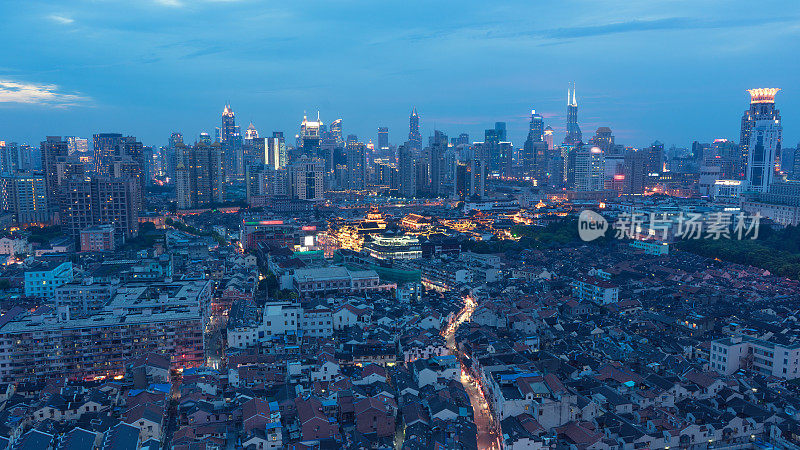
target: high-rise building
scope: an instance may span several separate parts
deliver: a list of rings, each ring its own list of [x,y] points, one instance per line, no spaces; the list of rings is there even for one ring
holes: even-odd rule
[[[659,173],[663,172],[664,158],[664,144],[659,141],[655,141],[651,146],[646,149],[647,158],[645,170],[648,174],[653,173]]]
[[[419,118],[416,108],[413,108],[409,120],[409,129],[408,146],[413,150],[419,151],[422,147],[422,143],[420,131]]]
[[[701,143],[697,141],[693,141],[691,150],[692,156],[696,161],[703,161],[705,156],[705,152],[710,148],[710,144],[706,143]]]
[[[40,145],[42,162],[42,169],[45,175],[48,197],[49,199],[59,199],[59,181],[58,164],[59,160],[68,156],[68,143],[59,136],[48,136],[45,141],[42,141]],[[57,201],[51,201],[51,208],[57,209]]]
[[[236,125],[235,120],[235,115],[230,104],[225,104],[221,117],[221,126],[216,128],[216,141],[222,144],[229,142],[235,135],[240,134],[240,131]]]
[[[268,199],[278,197],[288,197],[288,177],[286,169],[275,169],[271,165],[259,164],[255,164],[247,168],[246,179],[246,198],[249,205],[255,207],[262,207],[266,205]]]
[[[470,172],[471,176],[470,181],[470,193],[471,197],[482,198],[486,196],[486,178],[488,171],[488,154],[485,144],[478,143],[473,146],[470,161]]]
[[[795,170],[795,160],[797,149],[792,147],[783,147],[781,151],[780,164],[781,173],[789,179],[794,179],[793,177]]]
[[[775,96],[779,90],[778,88],[760,88],[748,90],[751,98],[750,107],[743,115],[741,123],[740,146],[743,161],[746,161],[746,172],[748,183],[748,190],[755,192],[767,192],[774,179],[776,168],[779,168],[777,161],[781,148],[782,130],[780,112],[775,106]]]
[[[245,165],[245,170],[250,166],[254,164],[264,164],[268,156],[267,153],[267,138],[257,137],[256,138],[246,139],[243,146],[244,161]]]
[[[507,126],[505,122],[495,122],[495,128],[499,141],[504,142],[502,141],[507,141]]]
[[[45,175],[41,173],[23,172],[17,172],[0,177],[0,210],[10,212],[14,215],[16,223],[22,225],[47,223],[49,219],[48,199]]]
[[[303,154],[309,157],[317,157],[322,156],[319,154],[321,135],[321,128],[323,124],[319,116],[319,112],[318,111],[316,121],[310,120],[304,114],[300,127],[300,138]]]
[[[303,155],[299,160],[289,165],[288,171],[290,179],[291,193],[292,197],[301,200],[318,201],[323,199],[323,188],[324,162],[318,158],[313,158]]]
[[[177,161],[176,146],[185,144],[182,133],[178,132],[173,132],[170,136],[168,146],[163,148],[161,154],[162,174],[166,177],[173,183],[175,182],[176,174],[175,170]]]
[[[531,110],[531,116],[529,124],[529,128],[528,139],[534,142],[544,142],[544,121],[543,117],[539,114],[537,114],[535,110]]]
[[[216,141],[221,144],[222,156],[222,171],[225,178],[232,178],[238,175],[244,175],[244,164],[243,141],[239,126],[236,125],[235,114],[230,104],[226,104],[221,115],[221,126],[216,129]]]
[[[643,194],[645,186],[645,177],[648,172],[648,152],[641,150],[631,149],[624,155],[623,170],[623,193],[628,194]]]
[[[401,145],[398,149],[398,161],[399,183],[399,194],[404,197],[415,197],[417,192],[416,177],[416,159],[413,149],[406,145]]]
[[[457,161],[455,169],[454,197],[463,200],[469,198],[470,194],[471,180],[472,178],[470,161]]]
[[[134,161],[132,157],[128,156],[115,157],[112,161],[108,175],[112,178],[128,178],[134,181],[134,200],[138,211],[143,210],[143,205],[145,190],[145,183],[144,185],[145,175],[143,172],[143,168],[139,161]]]
[[[554,130],[549,126],[547,126],[544,131],[544,136],[543,138],[548,150],[553,150],[554,148]]]
[[[265,158],[266,150],[266,145],[265,138],[261,138],[257,130],[251,122],[245,132],[243,141],[242,150],[243,165],[246,167],[255,163],[263,163]]]
[[[599,127],[590,141],[591,145],[599,147],[606,153],[612,150],[615,144],[615,140],[611,130],[609,127]]]
[[[568,88],[567,103],[567,111],[566,134],[564,140],[564,145],[576,145],[582,142],[582,134],[578,122],[578,108],[574,86],[571,92]]]
[[[378,149],[385,152],[389,150],[389,139],[388,135],[389,131],[388,127],[378,127]]]
[[[183,144],[184,142],[183,136],[182,133],[178,132],[174,132],[170,134],[169,142],[169,146],[173,147],[178,144]]]
[[[463,200],[468,200],[480,198],[484,195],[485,181],[484,183],[485,172],[481,159],[472,157],[469,161],[459,161],[455,163],[454,188],[454,197]]]
[[[487,153],[488,159],[488,169],[491,171],[499,171],[501,166],[501,158],[499,146],[500,138],[500,132],[497,128],[485,129],[484,141],[483,145],[484,149]]]
[[[604,154],[601,148],[594,146],[583,145],[574,149],[569,155],[568,172],[568,183],[576,191],[598,191],[604,189],[605,181],[605,167]]]
[[[800,180],[800,142],[795,149],[793,156],[793,169],[791,173],[787,174],[788,178],[794,180]]]
[[[131,237],[135,237],[138,233],[138,215],[139,211],[135,196],[137,187],[136,181],[130,178],[115,178],[99,175],[82,177],[73,177],[64,181],[60,205],[60,218],[62,227],[67,234],[77,241],[80,237],[81,230],[94,225],[113,225],[116,233],[115,238],[122,242]]]
[[[347,147],[348,188],[351,190],[362,190],[366,188],[367,174],[367,148],[365,144],[360,142],[349,142]]]
[[[548,145],[545,141],[546,133],[543,117],[532,109],[529,127],[529,132],[524,145],[520,152],[519,158],[522,171],[525,176],[532,177],[541,183],[547,177],[548,155]],[[549,136],[552,144],[552,129]]]
[[[7,175],[15,173],[16,171],[20,169],[19,147],[17,143],[13,142],[0,141],[0,174]]]
[[[446,162],[446,153],[448,149],[448,137],[441,131],[435,129],[434,134],[431,140],[431,144],[429,149],[430,193],[437,196],[449,195],[445,187],[447,175],[448,166]]]
[[[146,165],[144,147],[134,136],[123,136],[118,133],[100,133],[93,136],[94,153],[94,173],[115,178],[125,175],[136,181],[136,190],[135,197],[139,210],[142,206],[143,194],[146,187],[146,180],[143,174]]]
[[[332,122],[329,128],[329,132],[333,138],[335,147],[343,147],[344,143],[342,128],[342,119],[340,118]]]
[[[94,160],[94,172],[101,175],[108,175],[111,167],[112,158],[123,155],[124,154],[123,145],[123,138],[122,134],[116,133],[100,133],[94,135],[93,140]]]
[[[498,150],[500,157],[500,173],[504,176],[508,177],[513,176],[513,160],[514,152],[513,143],[506,141],[502,141],[498,143]]]
[[[719,167],[719,178],[728,180],[739,179],[744,179],[746,171],[745,163],[742,159],[740,146],[733,142],[727,139],[715,139],[703,152],[702,165],[706,167]]]
[[[457,147],[462,145],[467,146],[470,144],[469,138],[469,134],[465,133],[461,133],[458,137],[451,138],[451,143],[452,141],[453,146]]]
[[[273,132],[272,137],[266,139],[266,153],[264,162],[276,169],[281,169],[285,167],[287,163],[287,159],[285,139],[282,132]]]
[[[535,141],[531,139],[527,139],[523,147],[520,151],[519,158],[520,165],[524,176],[531,177],[542,183],[547,177],[548,169],[548,158],[550,153],[547,148],[547,144],[543,141]]]
[[[68,154],[71,155],[75,153],[88,153],[88,139],[72,136],[68,136],[65,138],[68,144]]]
[[[178,161],[176,167],[176,197],[179,209],[184,209],[196,208],[215,203],[221,203],[224,198],[224,193],[222,175],[222,145],[216,142],[210,145],[203,143],[198,143],[193,147],[186,146],[180,143],[177,147]]]
[[[245,141],[259,138],[259,134],[253,123],[251,122],[248,127],[245,133],[245,138],[244,136]]]

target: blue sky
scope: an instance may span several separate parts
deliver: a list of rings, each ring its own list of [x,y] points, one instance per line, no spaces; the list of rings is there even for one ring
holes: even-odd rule
[[[785,145],[795,145],[800,138],[796,125],[800,118],[800,63],[800,2],[788,0],[728,1],[593,0],[577,1],[376,1],[136,0],[48,1],[0,2],[0,139],[37,143],[47,135],[77,135],[87,137],[96,132],[120,132],[139,136],[146,145],[164,145],[171,131],[182,131],[189,140],[217,125],[225,101],[230,101],[244,129],[251,120],[264,136],[275,129],[294,135],[305,110],[314,115],[319,108],[324,123],[342,117],[346,133],[375,141],[377,126],[390,126],[390,142],[401,143],[407,138],[409,111],[415,105],[420,112],[424,136],[432,133],[434,125],[452,136],[465,131],[476,141],[496,121],[507,121],[510,138],[520,146],[526,132],[528,112],[534,107],[563,138],[567,83],[576,82],[581,124],[585,137],[599,126],[610,126],[621,144],[642,146],[656,139],[680,146],[721,137],[738,139],[740,117],[748,102],[747,87],[779,87],[778,102],[783,118]]]

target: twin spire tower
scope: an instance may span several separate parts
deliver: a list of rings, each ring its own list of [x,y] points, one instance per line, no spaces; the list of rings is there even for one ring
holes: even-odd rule
[[[567,103],[567,113],[566,134],[564,140],[564,145],[576,145],[582,142],[582,133],[578,123],[578,107],[576,99],[576,90],[573,82],[572,89],[568,88]]]

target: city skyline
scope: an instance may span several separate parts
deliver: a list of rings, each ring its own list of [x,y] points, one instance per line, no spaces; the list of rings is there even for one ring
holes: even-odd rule
[[[378,126],[388,126],[391,144],[403,143],[412,106],[418,109],[423,137],[433,134],[434,126],[453,136],[466,131],[475,141],[496,121],[507,121],[509,137],[518,148],[525,141],[529,110],[536,109],[561,140],[566,122],[563,92],[574,81],[580,110],[579,124],[587,136],[600,126],[610,126],[620,144],[642,147],[657,139],[680,147],[720,137],[737,140],[739,116],[746,107],[746,88],[782,87],[777,101],[787,120],[784,143],[793,146],[800,138],[791,125],[800,105],[792,83],[797,16],[789,7],[778,17],[768,5],[755,11],[739,1],[721,13],[710,4],[624,5],[618,18],[587,2],[571,2],[547,8],[519,3],[459,9],[433,22],[424,16],[421,4],[376,7],[359,1],[340,5],[308,4],[305,8],[265,6],[255,2],[203,2],[189,5],[175,0],[132,5],[76,3],[68,6],[39,1],[15,10],[0,6],[9,23],[0,34],[7,41],[20,43],[2,50],[5,62],[0,70],[0,114],[6,139],[35,144],[47,135],[89,136],[102,131],[138,135],[146,145],[164,145],[172,131],[181,131],[190,143],[202,131],[213,133],[221,106],[229,100],[243,125],[252,122],[262,134],[277,130],[293,136],[303,112],[320,110],[326,124],[342,117],[345,132],[376,143]],[[744,71],[741,61],[756,58],[763,67],[780,66],[782,71]],[[686,108],[687,104],[700,101],[704,108]],[[536,12],[537,21],[521,21]],[[349,27],[359,31],[329,33]],[[743,31],[757,31],[740,40]],[[701,37],[706,45],[692,45]],[[444,55],[449,64],[437,64]],[[190,28],[193,38],[182,36]],[[220,39],[217,29],[227,30]]]

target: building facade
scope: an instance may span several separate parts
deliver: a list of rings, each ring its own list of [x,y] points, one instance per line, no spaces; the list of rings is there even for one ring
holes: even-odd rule
[[[777,159],[781,149],[782,131],[780,113],[775,106],[775,96],[779,89],[775,88],[748,89],[751,98],[750,107],[743,115],[741,123],[740,146],[742,158],[746,163],[746,171],[749,192],[767,192],[774,179]]]

